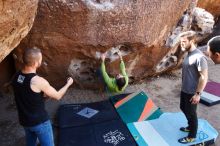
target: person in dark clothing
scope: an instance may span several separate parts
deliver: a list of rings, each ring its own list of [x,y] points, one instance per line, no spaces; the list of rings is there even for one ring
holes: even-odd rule
[[[177,140],[181,143],[185,143],[183,144],[194,142],[195,140],[198,128],[198,124],[197,111],[196,113],[197,108],[197,104],[199,103],[201,94],[204,89],[207,82],[208,76],[208,66],[207,59],[203,53],[199,50],[196,48],[195,41],[195,32],[191,31],[187,31],[189,32],[185,32],[180,35],[180,39],[181,47],[183,51],[187,52],[187,56],[184,59],[182,66],[182,85],[180,99],[180,108],[185,115],[187,119],[188,123],[188,127],[181,127],[180,130],[185,132],[189,132],[188,136]]]
[[[24,65],[22,69],[15,74],[11,83],[13,87],[16,105],[18,111],[19,123],[24,127],[25,133],[26,142],[26,146],[37,146],[37,138],[39,141],[41,146],[54,146],[52,126],[47,113],[45,109],[45,105],[44,103],[45,99],[44,94],[51,98],[58,100],[61,99],[67,90],[73,83],[73,79],[68,77],[67,83],[58,91],[53,88],[46,79],[37,75],[36,71],[41,65],[42,59],[42,55],[41,50],[36,48],[31,48],[33,49],[28,49],[24,51],[23,57],[23,61]]]
[[[220,64],[220,36],[216,36],[211,39],[209,41],[207,45],[208,46],[207,53],[208,51],[208,56],[212,59],[215,64]]]

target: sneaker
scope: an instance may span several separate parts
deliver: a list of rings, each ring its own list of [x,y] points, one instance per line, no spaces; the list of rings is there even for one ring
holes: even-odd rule
[[[178,142],[184,144],[191,143],[195,141],[195,138],[185,137],[180,139],[179,138]]]
[[[181,126],[180,131],[186,132],[190,132],[189,127],[182,127]]]

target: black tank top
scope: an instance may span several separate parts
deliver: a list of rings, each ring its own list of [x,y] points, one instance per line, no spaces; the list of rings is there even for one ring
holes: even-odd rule
[[[33,91],[32,90],[30,86],[30,82],[33,77],[37,75],[35,73],[23,74],[21,71],[17,73],[14,78],[12,84],[14,91],[15,100],[18,112],[19,120],[20,124],[23,126],[28,127],[37,125],[46,121],[50,118],[49,117],[45,109],[45,107],[43,93],[37,93]]]

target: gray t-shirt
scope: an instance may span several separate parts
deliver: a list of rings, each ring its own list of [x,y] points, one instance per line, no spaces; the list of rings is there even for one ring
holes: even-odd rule
[[[199,72],[205,69],[209,69],[208,68],[207,58],[204,55],[200,50],[197,49],[191,52],[188,52],[188,54],[185,58],[183,62],[182,69],[182,88],[181,90],[186,93],[191,94],[195,94],[197,88],[200,75]]]

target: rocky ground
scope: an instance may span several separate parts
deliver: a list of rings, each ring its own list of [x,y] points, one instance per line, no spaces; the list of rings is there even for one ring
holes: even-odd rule
[[[180,112],[179,105],[179,96],[181,84],[181,72],[182,71],[178,70],[172,73],[147,79],[143,81],[143,83],[136,85],[130,85],[126,90],[126,92],[134,92],[142,90],[146,92],[161,109],[165,112]],[[24,132],[21,126],[18,124],[16,108],[15,107],[12,94],[0,94],[0,104],[1,102],[0,111],[0,146],[24,146]],[[56,111],[60,104],[69,103],[74,103],[93,102],[102,100],[107,98],[108,94],[99,91],[83,90],[75,89],[71,88],[62,100],[58,101],[48,100],[46,106],[47,104],[47,109],[51,117],[54,124],[54,129],[55,141],[57,136],[57,132],[55,116]],[[199,104],[198,112],[198,116],[207,120],[220,132],[220,104],[210,107],[208,107],[202,104]],[[209,80],[213,81],[220,82],[220,75],[219,77],[220,66],[214,65],[210,61],[209,72]],[[214,146],[220,146],[220,138],[218,138]]]

